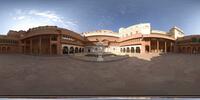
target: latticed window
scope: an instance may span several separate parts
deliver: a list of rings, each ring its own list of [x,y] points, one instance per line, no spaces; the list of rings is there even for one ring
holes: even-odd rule
[[[197,38],[192,38],[192,42],[198,42]]]
[[[57,41],[57,36],[56,35],[52,35],[51,38],[52,41]]]

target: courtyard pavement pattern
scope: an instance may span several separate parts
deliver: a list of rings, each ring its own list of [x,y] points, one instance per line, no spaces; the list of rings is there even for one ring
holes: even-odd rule
[[[135,55],[139,57],[132,57],[127,59],[111,62],[103,62],[99,63],[95,62],[86,62],[69,58],[68,56],[46,57],[35,56],[15,54],[0,54],[0,95],[69,95],[73,96],[80,95],[113,95],[200,95],[200,55],[180,54],[165,54],[158,56],[153,56],[156,54],[144,55]],[[141,59],[143,58],[148,58],[151,60]]]

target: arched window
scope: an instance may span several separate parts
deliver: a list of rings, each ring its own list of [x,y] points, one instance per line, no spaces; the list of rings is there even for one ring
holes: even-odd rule
[[[136,47],[136,53],[140,53],[140,47]]]
[[[129,53],[130,51],[129,47],[128,46],[126,52]]]
[[[134,53],[134,47],[131,47],[131,53]]]
[[[125,53],[125,48],[123,48],[123,53]]]
[[[57,35],[51,35],[51,40],[53,41],[57,41]]]
[[[123,49],[121,47],[120,52],[123,52]]]
[[[198,42],[198,39],[196,38],[192,38],[192,42]]]

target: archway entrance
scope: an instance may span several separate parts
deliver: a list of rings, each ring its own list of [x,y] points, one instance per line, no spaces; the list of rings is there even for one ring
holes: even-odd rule
[[[75,48],[75,53],[78,53],[78,47]]]
[[[187,49],[187,53],[191,53],[191,48],[189,46]]]
[[[200,53],[200,47],[198,47],[198,53]]]
[[[7,52],[10,53],[10,47],[7,47]]]
[[[79,48],[79,52],[80,54],[82,50],[80,49],[82,48]]]
[[[6,53],[6,47],[2,47],[2,53]]]
[[[70,47],[70,54],[74,53],[74,48],[72,47]]]
[[[145,51],[148,52],[149,52],[149,46],[147,44],[145,47]]]
[[[63,54],[68,54],[68,50],[69,52],[68,47],[64,47],[63,50]]]

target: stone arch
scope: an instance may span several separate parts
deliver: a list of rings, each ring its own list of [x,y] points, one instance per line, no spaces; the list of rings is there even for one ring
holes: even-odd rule
[[[181,47],[178,47],[178,52],[181,53],[182,52]]]
[[[82,48],[82,52],[84,52],[84,48]]]
[[[131,53],[134,53],[135,52],[134,47],[131,47]]]
[[[89,54],[91,51],[90,47],[88,50]]]
[[[70,53],[69,51],[70,54],[74,53],[74,47],[70,47]]]
[[[123,48],[123,53],[125,53],[125,48]]]
[[[187,47],[187,53],[191,53],[191,48],[189,47]]]
[[[69,51],[67,46],[64,46],[63,49],[63,54],[68,54]]]
[[[184,46],[181,51],[184,53],[186,53],[185,48]]]
[[[99,51],[98,50],[97,46],[95,49],[94,47],[95,52]]]
[[[75,53],[78,53],[78,47],[75,47]]]
[[[10,47],[7,47],[7,52],[10,52]]]
[[[140,53],[140,47],[136,47],[136,53]]]
[[[130,52],[130,48],[128,46],[126,52],[129,53]]]
[[[79,53],[83,52],[82,51],[80,47],[79,49]]]
[[[2,53],[6,53],[6,47],[2,47]]]
[[[120,52],[123,52],[123,50],[124,49],[120,48]]]

